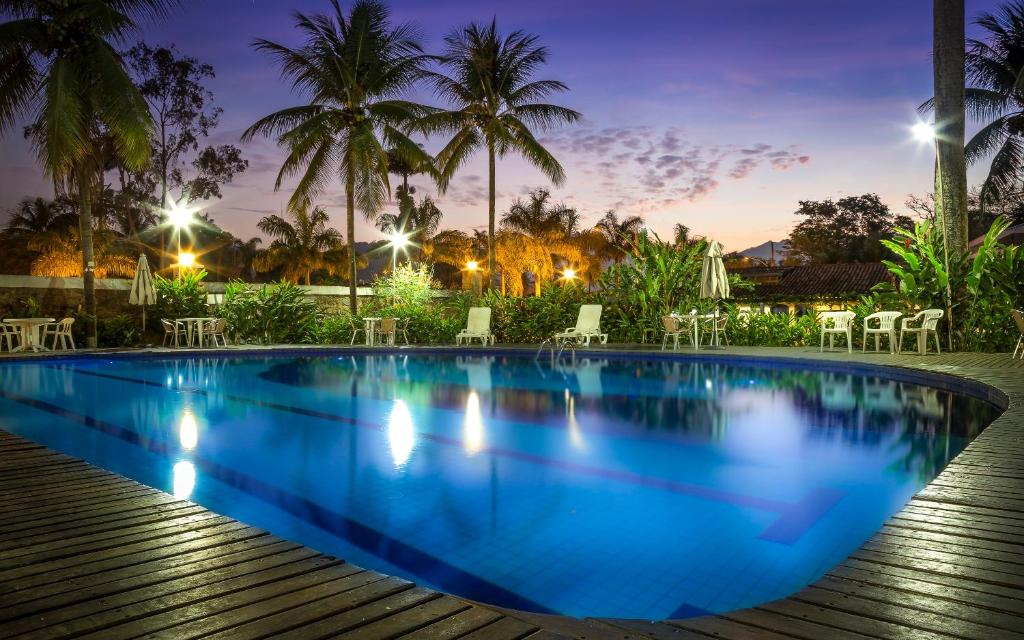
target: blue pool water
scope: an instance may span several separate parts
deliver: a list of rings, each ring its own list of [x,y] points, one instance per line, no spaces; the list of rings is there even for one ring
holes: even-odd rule
[[[485,602],[537,611],[574,615],[660,619],[731,610],[785,596],[812,581],[859,546],[998,414],[994,407],[975,398],[889,377],[718,359],[578,358],[575,363],[477,351],[473,354],[329,355],[47,360],[0,364],[0,427],[351,562]]]

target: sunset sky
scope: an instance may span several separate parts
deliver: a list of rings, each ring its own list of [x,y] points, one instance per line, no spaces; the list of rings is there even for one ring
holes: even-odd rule
[[[931,150],[911,140],[908,129],[918,118],[914,109],[931,94],[931,0],[639,0],[629,3],[593,0],[495,2],[491,0],[390,1],[394,21],[412,21],[421,27],[428,50],[438,50],[442,35],[455,26],[496,16],[501,30],[522,29],[540,36],[551,52],[550,63],[537,77],[566,81],[571,90],[554,100],[585,114],[581,124],[542,135],[566,169],[568,181],[553,193],[594,221],[607,209],[644,216],[655,230],[667,233],[676,221],[723,242],[729,251],[788,236],[798,200],[833,198],[876,191],[894,209],[902,212],[906,195],[927,193],[931,179]],[[290,11],[327,11],[327,2],[288,0],[191,1],[163,22],[146,25],[142,38],[153,44],[176,44],[181,52],[214,65],[218,77],[209,84],[225,114],[210,143],[237,143],[241,131],[261,115],[299,102],[267,59],[250,47],[255,36],[298,45]],[[216,222],[244,238],[256,234],[256,220],[268,213],[279,213],[289,195],[289,184],[275,194],[272,184],[283,154],[269,141],[262,141],[242,147],[252,166],[207,207]],[[467,229],[486,225],[486,159],[481,155],[457,176],[447,194],[437,199],[445,215],[443,226]],[[18,129],[0,141],[0,210],[7,211],[24,196],[50,193]],[[498,166],[498,213],[531,189],[549,184],[539,172],[512,156]],[[321,198],[339,229],[345,225],[340,181]],[[968,19],[998,6],[994,0],[967,0]],[[369,241],[382,235],[360,219],[356,239]],[[426,86],[412,98],[438,105]],[[425,179],[414,179],[422,194],[434,191]],[[430,140],[426,148],[435,152],[444,141]],[[980,180],[980,167],[970,174],[972,184]]]

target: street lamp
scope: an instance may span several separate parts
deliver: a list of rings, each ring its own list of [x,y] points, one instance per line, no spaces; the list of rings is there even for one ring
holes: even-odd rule
[[[474,295],[479,296],[482,292],[482,288],[481,275],[478,262],[474,260],[471,260],[466,263],[466,270],[470,272],[471,284]]]
[[[164,210],[167,221],[175,230],[176,242],[176,249],[180,259],[181,251],[181,245],[180,238],[182,229],[188,230],[190,226],[194,221],[193,215],[196,209],[186,206],[182,206],[179,202],[172,200],[169,196]],[[180,267],[183,266],[179,260],[179,266],[177,274],[178,279],[180,279],[181,273]]]
[[[953,349],[952,293],[950,277],[948,229],[948,212],[944,206],[942,193],[943,183],[941,169],[941,157],[938,146],[940,137],[934,124],[920,121],[911,127],[911,131],[915,139],[923,143],[935,143],[935,184],[936,192],[935,196],[936,210],[941,210],[941,214],[944,266],[946,273],[946,317],[947,321],[949,349]]]
[[[179,278],[181,268],[188,268],[190,269],[196,266],[196,256],[190,252],[179,252],[177,265],[179,269]]]
[[[576,271],[571,268],[567,268],[563,270],[563,279],[570,281],[576,278]]]

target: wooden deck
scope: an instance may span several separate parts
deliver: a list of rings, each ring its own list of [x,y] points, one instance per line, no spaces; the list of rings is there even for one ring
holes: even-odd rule
[[[569,637],[596,639],[765,639],[964,638],[975,640],[1024,637],[1024,361],[1011,361],[1007,355],[955,354],[928,357],[819,354],[809,349],[735,349],[711,354],[822,359],[889,364],[965,377],[997,387],[1009,408],[874,537],[819,581],[786,599],[723,615],[662,622],[561,618],[501,610],[418,587],[407,581],[359,568],[9,434],[0,430],[0,638],[324,638],[328,637],[534,639]]]

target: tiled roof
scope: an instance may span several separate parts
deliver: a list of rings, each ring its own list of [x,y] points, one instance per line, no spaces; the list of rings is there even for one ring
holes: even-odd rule
[[[816,264],[787,267],[778,283],[757,284],[752,291],[737,291],[737,299],[800,299],[815,298],[848,299],[869,293],[876,284],[891,280],[891,275],[882,263],[846,263],[844,264]]]

